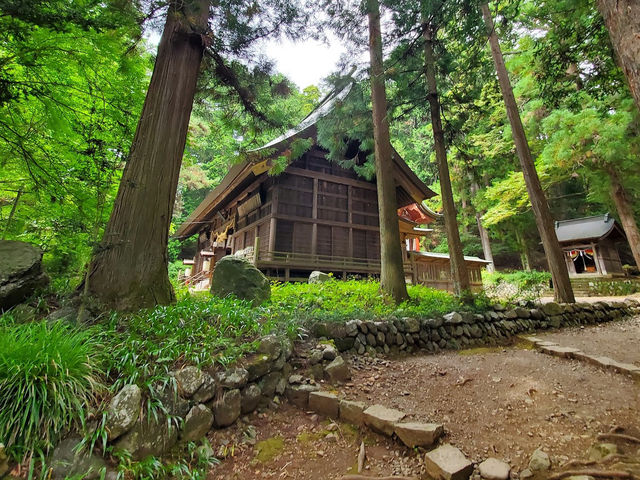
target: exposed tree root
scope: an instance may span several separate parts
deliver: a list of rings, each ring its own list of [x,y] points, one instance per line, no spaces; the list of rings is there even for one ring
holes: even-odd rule
[[[570,476],[585,475],[597,478],[604,478],[627,479],[633,480],[637,478],[631,473],[624,471],[617,471],[595,470],[588,469],[584,470],[568,470],[563,472],[559,472],[548,477],[548,480],[560,480]]]
[[[603,434],[599,434],[597,437],[598,440],[618,440],[625,441],[633,443],[637,443],[640,444],[640,438],[629,435],[617,433],[607,433]]]

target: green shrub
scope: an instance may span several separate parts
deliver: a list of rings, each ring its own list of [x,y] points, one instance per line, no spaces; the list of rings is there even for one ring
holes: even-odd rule
[[[410,300],[396,306],[381,294],[379,282],[375,281],[349,280],[347,281],[331,281],[318,284],[295,283],[276,284],[272,289],[272,300],[267,306],[275,315],[294,315],[298,323],[318,320],[342,321],[356,318],[361,319],[383,319],[395,316],[405,316],[426,317],[439,313],[444,313],[460,307],[456,298],[448,292],[433,289],[420,285],[408,285]]]
[[[48,451],[60,436],[83,419],[85,408],[93,403],[95,393],[100,390],[99,347],[94,339],[94,331],[89,329],[81,330],[75,329],[62,322],[39,322],[0,327],[0,422],[0,437],[15,460],[33,453],[42,455]]]
[[[485,286],[486,293],[490,296],[499,297],[507,301],[528,300],[534,300],[540,297],[543,291],[549,287],[549,283],[551,279],[551,273],[544,271],[525,271],[519,270],[517,271],[505,272],[483,273],[483,282]]]

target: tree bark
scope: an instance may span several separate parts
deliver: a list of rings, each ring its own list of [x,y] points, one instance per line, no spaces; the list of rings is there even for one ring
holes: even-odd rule
[[[481,7],[490,42],[491,50],[502,94],[511,126],[515,145],[538,229],[540,234],[552,277],[554,288],[554,296],[556,301],[564,303],[574,303],[575,299],[569,277],[564,255],[556,236],[554,222],[533,161],[503,58],[497,36],[495,32],[492,17],[487,3],[483,3]]]
[[[482,219],[481,221],[482,213],[476,210],[475,215],[476,220],[482,247],[485,261],[486,260],[492,263],[487,264],[486,268],[489,273],[493,273],[495,271],[495,267],[491,247],[489,236],[487,231],[482,224]],[[471,185],[471,189],[474,194],[477,192],[479,188],[477,183],[474,180]]]
[[[167,272],[167,245],[169,228],[199,69],[205,46],[204,36],[208,31],[208,0],[178,2],[174,0],[170,4],[150,84],[112,212],[100,246],[94,254],[87,279],[89,295],[105,307],[121,310],[131,310],[174,302],[175,296]]]
[[[431,121],[441,189],[441,195],[443,206],[453,284],[455,294],[470,299],[470,280],[462,249],[457,220],[457,214],[454,202],[448,164],[444,134],[441,121],[439,100],[437,90],[435,63],[433,48],[433,38],[435,34],[431,25],[425,24],[423,28],[423,37],[425,41],[425,71],[428,88],[428,96],[430,107]]]
[[[632,203],[626,191],[619,178],[617,173],[612,169],[608,171],[611,182],[611,196],[614,203],[624,231],[631,249],[636,265],[640,268],[640,232],[634,216]]]
[[[16,212],[19,201],[24,190],[20,187],[15,198],[4,229],[2,237],[3,241],[6,237],[6,236],[9,231],[10,225]]]
[[[597,7],[605,22],[617,60],[626,78],[637,108],[640,110],[640,2],[636,0],[597,0]]]
[[[521,248],[520,258],[523,270],[527,271],[531,271],[531,263],[529,251],[528,246],[521,232],[517,230],[515,232],[516,239]]]
[[[402,253],[399,230],[395,182],[393,168],[393,154],[390,140],[389,125],[387,115],[387,103],[384,79],[383,60],[380,20],[380,13],[378,0],[368,0],[367,5],[369,28],[369,46],[371,73],[371,91],[375,148],[374,147],[380,231],[381,261],[381,288],[382,292],[392,297],[397,304],[409,298],[408,297],[404,274]]]

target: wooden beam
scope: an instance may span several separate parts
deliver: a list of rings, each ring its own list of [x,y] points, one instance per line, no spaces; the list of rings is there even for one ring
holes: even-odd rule
[[[354,186],[371,190],[376,190],[376,186],[374,184],[363,181],[350,179],[351,178],[337,176],[314,171],[301,169],[293,167],[289,167],[286,171],[288,174],[297,175],[310,178],[315,178],[341,184]]]
[[[363,225],[352,225],[347,222],[343,222],[319,219],[315,220],[307,217],[299,217],[290,215],[278,214],[274,216],[278,219],[287,220],[295,222],[310,223],[316,223],[320,225],[334,226],[341,227],[349,228],[353,227],[357,229],[362,230],[379,231],[379,227],[375,226]]]

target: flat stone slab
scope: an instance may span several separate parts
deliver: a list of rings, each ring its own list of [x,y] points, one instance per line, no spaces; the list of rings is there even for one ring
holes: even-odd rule
[[[408,422],[406,423],[398,423],[395,425],[394,432],[405,445],[411,448],[419,446],[424,447],[429,447],[435,444],[439,438],[443,435],[444,429],[441,424],[429,423]]]
[[[549,347],[558,346],[559,344],[554,342],[541,340],[538,340],[534,343],[539,347]]]
[[[328,392],[317,391],[315,392],[310,392],[308,401],[309,409],[314,411],[319,414],[329,417],[333,419],[337,419],[339,415],[339,400],[336,395]]]
[[[429,452],[425,456],[425,465],[427,472],[432,478],[442,480],[467,480],[473,472],[473,465],[464,455],[459,449],[449,444],[445,444]]]
[[[545,346],[541,347],[541,351],[548,354],[552,355],[566,358],[570,358],[577,353],[581,353],[580,349],[575,348],[571,347],[555,346]]]
[[[364,419],[364,423],[373,430],[384,435],[391,436],[394,431],[395,424],[401,421],[406,415],[405,413],[395,409],[391,409],[380,405],[372,405],[363,412]]]
[[[364,412],[367,408],[367,406],[364,402],[344,400],[341,400],[340,403],[339,415],[341,420],[354,425],[360,425],[364,424]]]
[[[510,473],[511,468],[509,464],[495,458],[489,458],[484,461],[478,466],[481,477],[487,480],[508,480]]]

